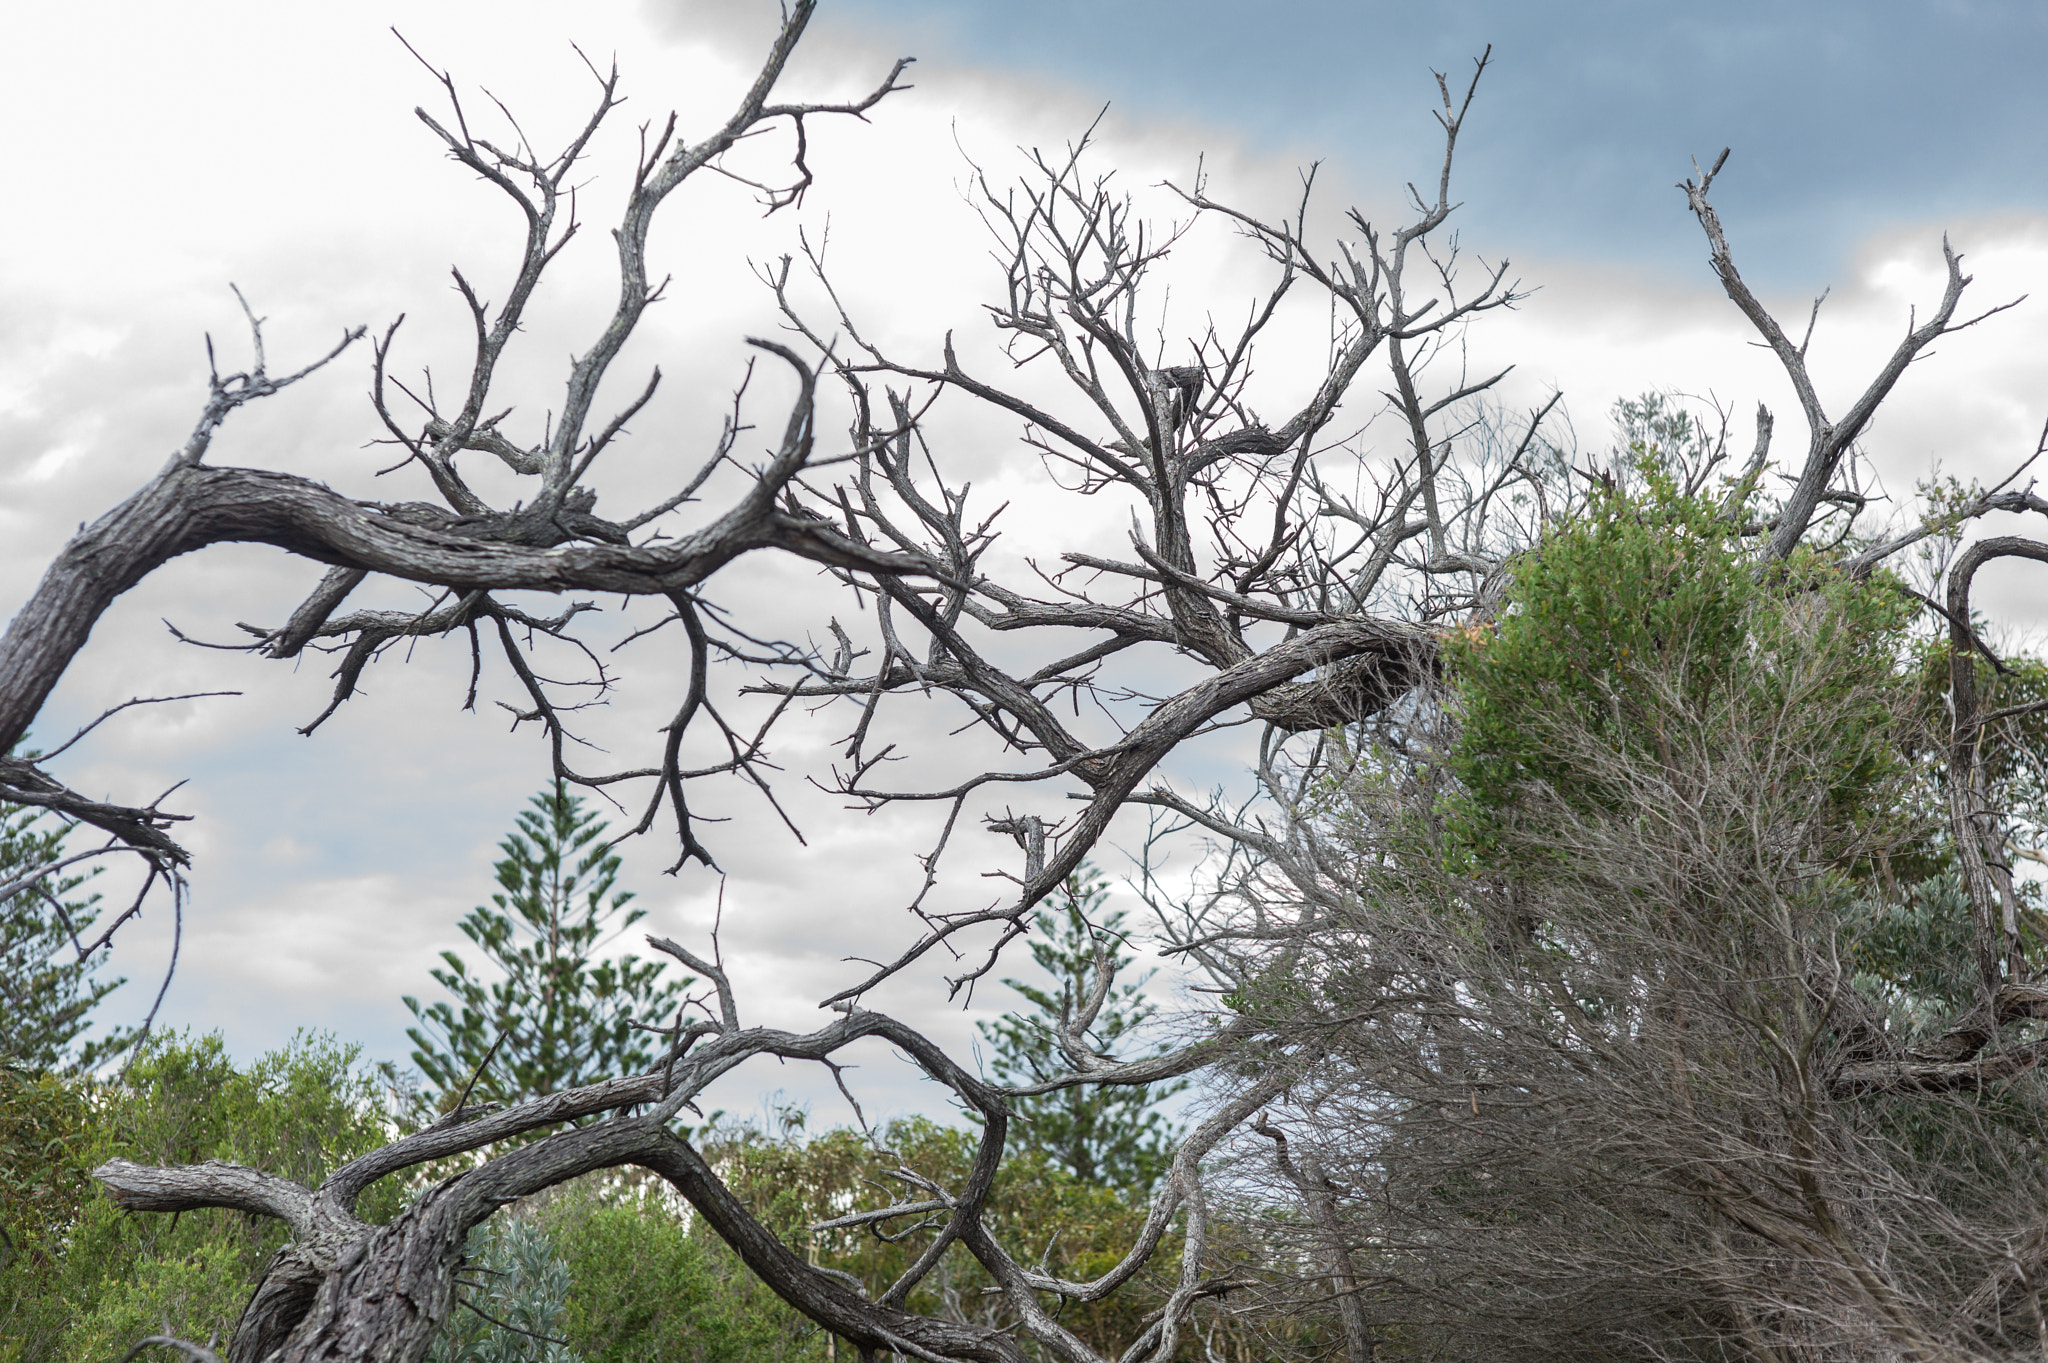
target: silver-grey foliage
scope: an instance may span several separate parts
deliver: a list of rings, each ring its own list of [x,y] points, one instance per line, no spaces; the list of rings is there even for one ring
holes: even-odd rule
[[[579,1363],[563,1338],[570,1282],[568,1265],[545,1228],[530,1216],[506,1215],[477,1227],[469,1235],[464,1263],[458,1271],[457,1308],[433,1342],[427,1354],[428,1363]]]

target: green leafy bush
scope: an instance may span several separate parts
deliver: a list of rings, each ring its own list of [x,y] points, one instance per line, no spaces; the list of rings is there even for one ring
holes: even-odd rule
[[[1798,763],[1785,774],[1850,822],[1882,810],[1902,769],[1900,719],[1909,685],[1903,666],[1911,603],[1884,581],[1860,581],[1811,556],[1761,571],[1729,521],[1706,499],[1686,496],[1645,461],[1642,493],[1609,492],[1515,563],[1509,609],[1495,623],[1455,634],[1445,651],[1463,722],[1449,764],[1464,793],[1453,827],[1472,851],[1497,847],[1502,824],[1524,814],[1534,792],[1580,813],[1623,810],[1632,796],[1619,773],[1637,760],[1672,767],[1675,743],[1732,730],[1754,714],[1826,714],[1830,731],[1798,735]],[[1617,759],[1607,765],[1586,760],[1589,745]]]
[[[0,1362],[43,1356],[65,1323],[60,1304],[66,1237],[91,1192],[89,1170],[99,1134],[90,1093],[82,1083],[10,1065],[0,1066]]]
[[[544,1214],[568,1266],[569,1291],[564,1332],[577,1354],[591,1363],[747,1363],[826,1357],[824,1338],[753,1276],[728,1248],[652,1188],[630,1188],[607,1197],[593,1184],[582,1185],[556,1201]]]
[[[218,1209],[164,1216],[124,1213],[89,1185],[89,1169],[114,1156],[157,1165],[218,1159],[251,1165],[312,1186],[341,1164],[386,1142],[390,1134],[370,1071],[358,1064],[358,1049],[302,1032],[289,1046],[238,1069],[218,1035],[154,1038],[117,1083],[10,1078],[4,1099],[10,1176],[17,1159],[40,1159],[56,1190],[36,1203],[25,1248],[0,1269],[0,1358],[9,1363],[119,1359],[137,1339],[165,1331],[196,1342],[225,1341],[263,1268],[285,1237],[276,1221]],[[360,1210],[374,1221],[396,1211],[401,1189],[381,1184],[366,1195]],[[30,1145],[17,1148],[17,1135],[27,1132]]]

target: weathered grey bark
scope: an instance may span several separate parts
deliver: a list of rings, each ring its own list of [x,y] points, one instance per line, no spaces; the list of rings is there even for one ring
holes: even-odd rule
[[[1253,1128],[1274,1142],[1276,1165],[1300,1195],[1314,1228],[1343,1327],[1347,1363],[1373,1363],[1376,1351],[1374,1337],[1360,1295],[1360,1284],[1330,1179],[1312,1153],[1304,1151],[1298,1158],[1291,1154],[1286,1133],[1263,1118]]]
[[[1419,640],[1405,649],[1354,655],[1326,667],[1314,680],[1278,684],[1249,701],[1251,713],[1282,732],[1295,733],[1337,728],[1369,719],[1424,682],[1436,670],[1435,648]]]
[[[1016,1363],[1023,1355],[1004,1333],[908,1314],[899,1303],[917,1277],[903,1283],[895,1301],[870,1301],[839,1278],[811,1266],[753,1217],[690,1145],[669,1130],[669,1119],[710,1081],[757,1054],[818,1061],[867,1036],[887,1039],[978,1111],[983,1121],[980,1150],[967,1182],[952,1200],[948,1243],[978,1221],[1006,1139],[1008,1117],[998,1094],[958,1067],[929,1039],[885,1015],[856,1010],[811,1035],[728,1026],[700,1048],[659,1070],[547,1096],[497,1112],[463,1111],[342,1167],[315,1190],[250,1168],[217,1162],[161,1169],[116,1159],[95,1172],[117,1205],[132,1211],[174,1212],[213,1205],[283,1220],[293,1237],[267,1268],[229,1347],[228,1363],[293,1363],[314,1359],[415,1363],[448,1313],[467,1233],[506,1204],[595,1170],[635,1163],[667,1178],[772,1289],[822,1327],[864,1349],[891,1350],[920,1358]],[[376,1179],[515,1135],[606,1113],[613,1116],[552,1135],[443,1181],[385,1227],[368,1226],[355,1215],[355,1200]]]
[[[1981,646],[1971,620],[1970,593],[1977,570],[1997,558],[2020,557],[2048,564],[2048,543],[2012,536],[1986,538],[1970,545],[1949,569],[1946,606],[1950,628],[1949,653],[1952,731],[1947,782],[1951,831],[1972,913],[1978,972],[1984,1001],[1994,1000],[2005,980],[2021,981],[2024,970],[2018,922],[2018,905],[1997,811],[1991,808],[1978,758],[1984,727],[1975,676]]]
[[[1764,561],[1783,560],[1803,540],[1843,460],[1910,364],[1936,340],[2013,305],[2007,303],[1959,323],[1952,321],[1963,292],[1972,279],[1961,272],[1961,257],[1943,240],[1946,280],[1943,295],[1927,322],[1909,329],[1871,381],[1838,421],[1828,418],[1807,368],[1806,354],[1813,330],[1812,319],[1802,340],[1796,345],[1742,279],[1708,193],[1729,154],[1725,149],[1708,170],[1680,185],[1708,240],[1711,264],[1726,293],[1772,349],[1792,384],[1809,430],[1808,450],[1792,490],[1782,505],[1761,555]],[[1816,319],[1822,300],[1814,301],[1813,314]]]
[[[320,563],[461,590],[601,591],[632,595],[665,595],[695,587],[743,552],[772,547],[823,563],[881,573],[922,573],[925,564],[854,543],[830,525],[780,510],[781,482],[765,480],[713,524],[675,540],[646,546],[577,543],[553,524],[505,516],[469,526],[434,508],[362,504],[304,478],[265,470],[182,466],[168,471],[67,543],[0,640],[0,747],[15,742],[26,730],[101,616],[120,595],[170,559],[217,543],[262,543]],[[801,458],[788,460],[787,477],[803,466]]]

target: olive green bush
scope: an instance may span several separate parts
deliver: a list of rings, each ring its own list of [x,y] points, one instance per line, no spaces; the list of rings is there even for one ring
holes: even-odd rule
[[[9,1363],[107,1363],[145,1336],[166,1332],[191,1341],[226,1340],[261,1270],[284,1239],[281,1223],[222,1210],[190,1212],[174,1218],[123,1213],[90,1184],[89,1169],[116,1155],[144,1163],[187,1163],[216,1159],[248,1164],[312,1185],[343,1163],[384,1143],[391,1135],[379,1092],[355,1047],[303,1032],[292,1043],[244,1068],[234,1065],[219,1035],[152,1038],[120,1078],[96,1082],[8,1075],[0,1120],[6,1123],[7,1178],[49,1178],[41,1196],[8,1198],[5,1230],[17,1249],[0,1269],[0,1358]],[[380,1184],[362,1200],[363,1214],[378,1221],[396,1212],[402,1190]]]

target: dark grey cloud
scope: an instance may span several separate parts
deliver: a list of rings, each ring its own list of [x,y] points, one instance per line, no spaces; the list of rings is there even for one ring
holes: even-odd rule
[[[1369,184],[1391,186],[1429,173],[1436,138],[1432,68],[1460,83],[1489,42],[1494,54],[1464,141],[1461,181],[1469,243],[1488,253],[1511,251],[1698,272],[1702,250],[1673,182],[1726,145],[1735,149],[1719,198],[1747,271],[1761,282],[1813,286],[1839,276],[1856,241],[1881,227],[2048,205],[2048,85],[2037,72],[2048,43],[2048,6],[2011,0],[1816,0],[1798,5],[1749,0],[1704,7],[1637,0],[1578,0],[1570,4],[1478,0],[1454,6],[1327,0],[1256,4],[1195,0],[845,0],[831,12],[838,26],[919,54],[929,66],[962,60],[1087,87],[1131,115],[1191,117],[1250,139],[1259,150],[1328,159]]]

